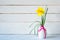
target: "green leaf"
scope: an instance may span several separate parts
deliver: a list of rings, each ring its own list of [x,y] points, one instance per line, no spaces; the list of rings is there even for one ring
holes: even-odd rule
[[[41,25],[44,25],[46,20],[46,16],[47,14],[48,8],[46,8],[46,12],[45,13],[41,18]]]
[[[38,25],[35,25],[33,29],[28,33],[31,34],[31,33],[37,26],[38,28],[40,24],[36,24]],[[35,30],[34,33],[35,35]]]
[[[40,21],[36,21],[32,23],[29,27],[33,27],[31,26],[37,22],[40,24]]]

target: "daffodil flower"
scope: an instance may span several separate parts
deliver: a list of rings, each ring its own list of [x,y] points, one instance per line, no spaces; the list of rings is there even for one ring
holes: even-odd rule
[[[40,7],[38,7],[38,9],[36,11],[38,16],[42,16],[45,12],[44,8]]]
[[[45,10],[43,7],[38,7],[38,9],[36,11],[38,16],[41,16],[41,21],[36,21],[31,24],[30,27],[35,23],[38,22],[38,25],[37,23],[31,31],[30,30],[30,35],[34,30],[34,34],[36,34],[38,35],[38,30],[37,33],[36,33],[36,29],[37,31],[40,26],[44,26],[45,22],[48,9],[46,6]]]

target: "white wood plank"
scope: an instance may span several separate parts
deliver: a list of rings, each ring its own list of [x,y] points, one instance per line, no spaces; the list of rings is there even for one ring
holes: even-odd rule
[[[25,22],[26,20],[26,22],[38,20],[38,16],[33,14],[0,14],[0,22]]]
[[[0,22],[4,22],[11,23],[15,23],[26,22],[39,21],[40,21],[41,18],[38,16],[36,15],[38,14],[0,14]],[[57,22],[55,21],[60,22],[60,14],[47,14],[46,22],[47,21],[48,22],[50,21]]]
[[[37,13],[35,12],[38,7],[39,6],[0,6],[0,13]],[[60,6],[48,6],[47,5],[48,9],[48,13],[60,13]],[[41,6],[44,8],[47,7],[45,6]]]
[[[27,32],[28,30],[27,29],[28,29],[28,25],[27,25],[28,23],[0,23],[0,34],[27,34],[28,32]],[[26,28],[27,28],[27,29]]]
[[[46,22],[45,26],[47,30],[47,33],[50,34],[60,34],[60,22],[47,22],[49,23]]]
[[[60,21],[60,14],[47,14],[46,19],[46,21]]]
[[[0,0],[0,5],[5,5],[3,4],[7,5],[6,4],[10,5],[8,4],[17,5],[15,4],[20,5],[44,5],[49,4],[47,5],[52,4],[57,4],[55,5],[60,4],[60,0]]]
[[[30,34],[28,33],[32,30],[31,29],[38,23],[34,24],[30,29],[29,25],[33,22],[29,23],[0,23],[0,34]],[[46,21],[45,27],[47,30],[47,34],[60,34],[60,30],[59,32],[60,28],[60,23],[53,22],[49,22],[47,23]],[[32,32],[32,34],[33,34],[33,33]]]

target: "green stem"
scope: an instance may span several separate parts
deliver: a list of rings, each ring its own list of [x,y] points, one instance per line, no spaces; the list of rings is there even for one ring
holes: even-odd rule
[[[46,20],[46,16],[47,14],[48,8],[46,8],[46,11],[44,15],[42,16],[41,17],[41,25],[44,25]]]

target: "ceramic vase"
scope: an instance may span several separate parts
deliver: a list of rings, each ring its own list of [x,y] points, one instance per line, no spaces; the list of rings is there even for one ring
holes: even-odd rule
[[[38,38],[42,39],[46,39],[46,30],[44,26],[43,25],[39,27],[38,32]]]

